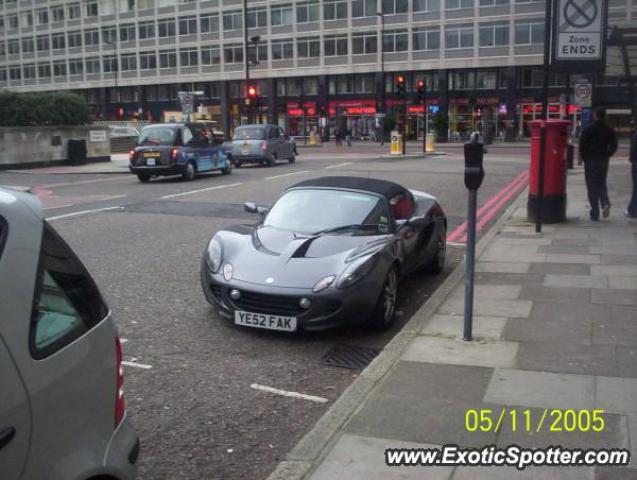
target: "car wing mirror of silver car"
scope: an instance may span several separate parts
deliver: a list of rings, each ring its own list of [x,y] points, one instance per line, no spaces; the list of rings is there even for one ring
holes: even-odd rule
[[[257,213],[255,214],[265,215],[269,210],[269,208],[264,206],[256,205],[255,203],[251,202],[247,202],[245,203],[244,204],[244,210],[249,213]]]

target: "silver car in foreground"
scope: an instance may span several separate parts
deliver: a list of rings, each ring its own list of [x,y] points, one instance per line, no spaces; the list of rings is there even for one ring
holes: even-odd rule
[[[136,477],[139,439],[126,414],[123,392],[122,351],[115,323],[94,282],[82,264],[65,242],[45,220],[37,196],[10,188],[0,188],[0,480],[130,480]]]
[[[243,125],[235,129],[232,141],[231,154],[233,160],[236,167],[240,167],[244,164],[251,163],[260,163],[264,165],[270,166],[274,165],[277,160],[286,160],[290,163],[294,163],[296,154],[296,144],[279,126],[267,124],[256,124],[252,125]]]

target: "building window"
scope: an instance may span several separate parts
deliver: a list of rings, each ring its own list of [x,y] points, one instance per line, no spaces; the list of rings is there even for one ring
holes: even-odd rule
[[[476,75],[476,89],[490,89],[495,90],[497,87],[497,71],[478,71]]]
[[[397,30],[383,33],[383,51],[387,53],[407,51],[408,47],[408,35],[407,30]]]
[[[176,51],[172,50],[165,51],[159,51],[159,65],[161,69],[168,68],[175,68],[177,63]]]
[[[114,56],[104,56],[102,59],[103,68],[102,69],[104,73],[113,73],[118,71],[118,65],[117,58]]]
[[[440,0],[413,0],[413,12],[436,12],[440,11]]]
[[[51,8],[51,12],[52,20],[54,23],[59,22],[63,22],[65,17],[65,10],[63,6],[56,6]]]
[[[77,48],[82,46],[82,33],[78,31],[76,32],[69,32],[67,36],[67,39],[69,48]]]
[[[271,44],[272,59],[277,60],[292,59],[294,55],[293,44],[292,40],[273,40]]]
[[[440,30],[436,28],[437,29],[418,29],[414,30],[413,37],[413,51],[424,50],[438,50],[440,47]]]
[[[540,21],[536,21],[516,22],[515,27],[515,45],[541,44],[544,42],[544,20]]]
[[[90,1],[85,4],[85,16],[88,17],[94,17],[98,16],[98,5],[97,1]]]
[[[51,77],[51,68],[50,64],[38,64],[38,77],[41,78],[47,78]]]
[[[102,44],[107,45],[113,45],[117,43],[117,31],[116,27],[103,27],[102,30]]]
[[[84,33],[84,42],[85,46],[96,45],[100,44],[99,43],[99,31],[97,30],[85,30]]]
[[[21,13],[21,27],[24,28],[32,27],[33,25],[33,13],[29,11],[30,12],[25,12]]]
[[[236,12],[231,12],[223,14],[223,27],[224,31],[241,30],[243,27],[242,11],[234,11]]]
[[[306,95],[319,95],[319,83],[317,78],[313,77],[305,77],[303,81],[303,93]]]
[[[120,27],[120,42],[127,42],[134,41],[136,37],[136,28],[135,24],[128,24]]]
[[[218,33],[219,29],[219,18],[218,14],[207,14],[200,17],[200,23],[201,33]]]
[[[67,10],[68,14],[68,19],[71,20],[76,19],[80,19],[81,17],[81,8],[79,3],[74,3],[69,5]]]
[[[352,54],[371,54],[377,52],[377,38],[376,33],[372,32],[367,32],[363,33],[356,33],[352,34]]]
[[[160,38],[175,37],[175,24],[174,20],[166,19],[158,21],[158,35]]]
[[[336,82],[336,92],[334,93],[343,94],[350,93],[354,93],[354,83],[353,76],[349,75],[347,76],[341,76],[337,77]]]
[[[49,51],[50,47],[49,37],[46,35],[42,36],[38,36],[36,40],[37,48],[38,52]]]
[[[433,92],[438,90],[438,78],[439,78],[437,73],[430,73],[426,74],[418,73],[414,75],[414,86],[418,80],[424,80],[427,93],[428,92]]]
[[[343,19],[347,18],[348,14],[348,6],[346,0],[324,0],[324,20],[332,20]]]
[[[302,94],[301,93],[301,88],[302,84],[301,81],[300,81],[295,78],[288,78],[286,81],[286,92],[288,96],[293,96]]]
[[[8,48],[8,53],[11,55],[18,55],[20,52],[20,41],[17,39],[12,39],[7,42]]]
[[[30,53],[34,52],[35,48],[35,44],[33,38],[24,38],[22,41],[22,53]]]
[[[54,62],[53,65],[53,73],[55,77],[65,77],[67,74],[67,66],[66,62],[62,61],[58,62]]]
[[[474,72],[454,72],[450,74],[450,80],[452,81],[450,85],[450,89],[463,90],[473,90],[475,85],[474,80]]]
[[[504,46],[509,44],[509,24],[499,24],[497,25],[481,25],[479,29],[479,35],[480,47],[485,47]]]
[[[155,52],[141,52],[140,55],[140,70],[155,70],[157,65],[156,60],[156,56]]]
[[[473,8],[474,5],[473,0],[446,0],[446,9],[448,10],[461,9],[466,9]]]
[[[51,37],[52,50],[57,50],[64,49],[66,45],[65,38],[65,34],[63,33],[60,33],[56,34],[52,34]]]
[[[173,85],[159,85],[157,91],[157,100],[173,100],[176,96],[176,91]]]
[[[48,9],[41,9],[37,10],[36,15],[38,25],[44,25],[49,23]]]
[[[23,78],[26,79],[32,79],[36,78],[36,74],[35,65],[31,64],[29,65],[24,65],[22,69],[23,71]]]
[[[217,47],[202,47],[201,53],[202,59],[202,65],[219,65],[221,62],[221,58],[220,49]]]
[[[255,46],[251,46],[249,49],[249,53],[248,56],[251,63],[252,61],[255,65],[261,62],[267,62],[268,58],[268,48],[267,44],[263,43]]]
[[[382,0],[382,13],[389,15],[394,14],[407,13],[408,7],[408,0]]]
[[[371,75],[356,75],[355,78],[354,87],[355,93],[371,93],[375,91],[374,77]]]
[[[194,16],[191,17],[183,17],[179,19],[179,35],[197,35],[197,18]]]
[[[333,56],[348,55],[348,40],[347,35],[335,35],[333,36],[328,36],[324,37],[324,56]]]
[[[97,58],[88,58],[86,59],[85,60],[85,72],[88,74],[99,74],[101,70],[100,67],[100,60]]]
[[[10,67],[9,70],[9,76],[10,80],[20,80],[21,78],[21,68],[19,67]]]
[[[284,5],[280,6],[271,6],[271,22],[272,26],[283,26],[292,25],[294,19],[292,5]]]
[[[186,49],[180,49],[180,66],[185,67],[193,67],[198,65],[198,52],[197,48],[190,48]]]
[[[474,35],[473,26],[465,26],[467,27],[447,28],[445,32],[446,49],[469,48],[473,47],[474,39]]]
[[[319,21],[319,2],[309,2],[307,3],[298,3],[296,8],[297,14],[297,23],[306,23]]]
[[[319,38],[297,38],[297,54],[299,58],[320,57],[320,42]]]
[[[376,0],[352,0],[352,17],[359,17],[376,16],[378,11],[377,4]]]
[[[155,4],[154,0],[138,0],[138,8],[139,10],[152,9],[154,8]]]
[[[249,9],[247,16],[248,28],[260,28],[267,27],[267,9],[263,8],[258,9]]]
[[[131,71],[137,69],[137,59],[136,54],[123,54],[120,59],[121,67],[121,71]]]
[[[149,22],[142,22],[138,24],[139,39],[154,39],[156,35],[155,30],[155,24],[153,20]]]
[[[3,68],[1,69],[0,70],[0,82],[6,82],[7,78],[7,73],[5,69]]]
[[[8,17],[8,27],[11,31],[12,30],[18,29],[19,25],[18,15],[11,15],[9,16]]]
[[[69,60],[68,69],[69,67],[69,74],[72,75],[82,75],[84,71],[84,65],[82,60],[80,59],[71,59],[73,60]]]
[[[541,87],[543,84],[543,74],[541,70],[527,68],[522,70],[520,78],[521,86],[523,88],[528,88]]]
[[[507,6],[510,4],[510,0],[480,0],[480,7],[499,6]]]
[[[225,45],[223,49],[224,53],[224,61],[226,64],[239,63],[243,62],[243,45]]]

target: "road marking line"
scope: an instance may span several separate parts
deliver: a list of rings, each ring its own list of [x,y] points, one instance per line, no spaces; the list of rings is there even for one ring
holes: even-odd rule
[[[255,383],[249,386],[254,389],[276,394],[284,396],[302,399],[319,403],[325,403],[329,401],[327,398],[309,395],[304,394],[296,392],[282,390],[271,387],[265,386],[260,385]]]
[[[331,169],[335,168],[350,165],[354,163],[352,162],[346,162],[344,163],[338,164],[325,167],[325,169]]]
[[[126,361],[122,361],[121,364],[126,366],[139,368],[144,369],[151,369],[152,367],[152,365],[143,364],[135,362]]]
[[[65,204],[67,205],[63,205],[51,207],[46,207],[42,209],[44,210],[48,210],[64,208],[71,207],[75,205],[73,204]]]
[[[448,246],[465,248],[467,244],[458,242],[453,242],[447,241],[446,243]]]
[[[308,171],[296,171],[298,172],[293,172],[285,174],[278,175],[274,176],[266,177],[265,180],[270,180],[278,178],[286,177],[288,176],[306,173],[310,172]]]
[[[60,219],[73,217],[90,213],[93,213],[114,210],[120,210],[125,208],[122,206],[116,206],[112,207],[107,207],[98,209],[86,210],[55,216],[46,218],[47,221],[50,221]]]
[[[42,188],[44,189],[62,187],[66,187],[78,185],[84,185],[88,184],[108,182],[121,180],[124,178],[131,178],[131,176],[126,176],[128,177],[102,178],[85,180],[81,180],[73,182],[64,182],[48,184],[40,185],[33,188]]]
[[[128,341],[129,340],[125,338],[121,338],[120,341],[120,343],[127,343]]]
[[[238,183],[223,185],[201,189],[173,194],[167,195],[160,198],[166,199],[198,193],[206,191],[215,190],[225,188],[238,186],[243,183]]]

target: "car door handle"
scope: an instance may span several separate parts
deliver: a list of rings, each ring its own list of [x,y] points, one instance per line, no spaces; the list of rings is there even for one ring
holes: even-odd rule
[[[0,431],[0,449],[4,448],[10,441],[14,438],[16,431],[14,427],[8,427]]]

